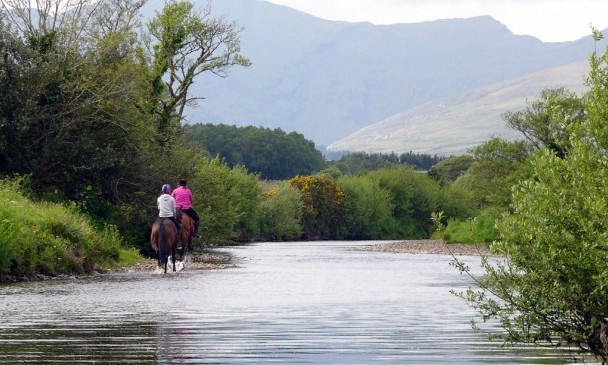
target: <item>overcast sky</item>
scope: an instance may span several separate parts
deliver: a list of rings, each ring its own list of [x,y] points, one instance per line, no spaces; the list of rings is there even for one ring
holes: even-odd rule
[[[367,21],[377,24],[412,23],[439,19],[464,18],[482,15],[489,15],[507,26],[513,33],[531,35],[547,42],[575,40],[591,34],[590,24],[601,30],[608,28],[608,0],[266,0],[276,4],[285,5],[321,18],[330,20]]]

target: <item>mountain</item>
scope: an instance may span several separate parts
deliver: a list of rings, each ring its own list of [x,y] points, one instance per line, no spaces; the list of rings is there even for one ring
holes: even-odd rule
[[[188,122],[261,126],[299,132],[319,145],[326,145],[346,137],[363,127],[425,103],[543,70],[583,60],[593,48],[593,38],[586,37],[574,42],[544,43],[531,36],[514,35],[502,24],[488,16],[460,19],[441,20],[414,24],[374,25],[370,23],[354,23],[323,20],[289,8],[259,0],[213,0],[211,4],[212,14],[233,21],[244,27],[241,37],[242,54],[250,58],[253,64],[247,68],[232,68],[226,79],[209,74],[196,81],[191,93],[205,98],[198,107],[188,110]]]
[[[581,95],[585,92],[584,77],[589,71],[588,62],[583,61],[536,72],[525,76],[478,88],[458,95],[429,102],[365,127],[345,138],[328,145],[328,151],[360,151],[389,153],[394,152],[399,154],[407,152],[423,153],[442,156],[463,154],[473,147],[493,137],[501,137],[506,139],[523,138],[521,133],[507,128],[502,116],[504,112],[517,110],[525,107],[529,102],[534,101],[542,89],[564,87]]]

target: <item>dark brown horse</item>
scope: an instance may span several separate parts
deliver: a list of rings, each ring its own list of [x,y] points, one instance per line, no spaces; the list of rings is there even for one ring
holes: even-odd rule
[[[195,230],[195,222],[187,213],[183,213],[180,208],[177,208],[177,216],[181,223],[181,232],[180,239],[181,237],[182,248],[180,251],[180,260],[183,262],[187,254],[191,252],[192,248],[192,241],[194,236]]]
[[[150,239],[153,249],[158,253],[158,265],[160,268],[164,268],[164,273],[167,272],[168,255],[172,257],[173,271],[176,271],[175,258],[177,231],[175,224],[168,218],[158,218],[153,224]]]

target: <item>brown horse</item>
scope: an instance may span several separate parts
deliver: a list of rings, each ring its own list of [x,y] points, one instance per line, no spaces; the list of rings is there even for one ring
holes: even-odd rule
[[[150,239],[153,249],[158,253],[158,265],[160,268],[164,268],[164,273],[167,272],[168,255],[172,257],[173,271],[176,271],[175,258],[175,252],[176,246],[175,246],[177,235],[177,229],[171,219],[167,218],[158,218],[153,224]]]
[[[180,260],[183,262],[187,254],[191,252],[192,248],[192,241],[194,236],[195,230],[195,222],[187,213],[183,213],[180,208],[177,208],[177,216],[181,223],[181,232],[180,237],[182,245],[182,249],[180,251]]]

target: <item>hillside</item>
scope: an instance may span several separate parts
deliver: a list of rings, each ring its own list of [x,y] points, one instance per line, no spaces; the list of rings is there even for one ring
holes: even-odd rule
[[[495,136],[511,139],[522,137],[520,133],[506,128],[505,123],[501,116],[505,111],[524,108],[528,102],[535,100],[541,90],[547,88],[565,87],[580,94],[585,91],[584,76],[588,71],[587,62],[582,61],[564,66],[541,71],[507,81],[478,88],[468,92],[426,103],[365,127],[345,138],[333,143],[327,149],[331,151],[357,151],[395,153],[409,152],[435,154],[442,156],[463,154],[471,148]]]
[[[590,36],[575,42],[546,43],[529,36],[514,35],[502,24],[487,16],[465,19],[443,20],[413,24],[379,25],[330,21],[323,20],[292,9],[258,0],[213,0],[212,13],[245,27],[241,35],[242,53],[253,61],[252,67],[231,69],[227,79],[208,74],[193,85],[193,94],[204,97],[199,106],[188,111],[189,123],[221,123],[240,126],[253,125],[299,132],[319,145],[326,145],[350,135],[361,128],[422,104],[484,86],[505,81],[537,71],[583,60],[594,47]],[[153,4],[163,3],[157,0]]]

